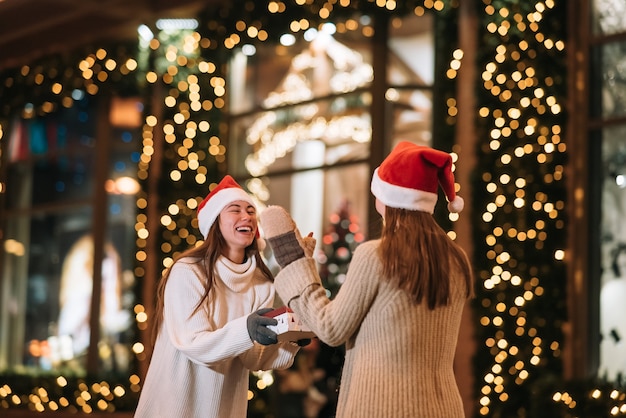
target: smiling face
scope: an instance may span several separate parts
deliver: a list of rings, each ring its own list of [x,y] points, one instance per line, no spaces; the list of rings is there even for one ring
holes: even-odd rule
[[[247,247],[251,245],[255,237],[257,229],[257,217],[256,208],[251,204],[242,200],[229,203],[220,213],[219,218],[219,227],[227,245],[226,254],[222,254],[234,262],[241,263],[245,260],[245,251]]]

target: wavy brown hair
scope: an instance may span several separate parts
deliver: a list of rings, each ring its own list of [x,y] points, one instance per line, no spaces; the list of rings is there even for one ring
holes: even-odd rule
[[[152,346],[155,343],[163,320],[165,287],[170,276],[171,270],[174,264],[178,262],[183,258],[187,257],[191,260],[184,262],[191,264],[198,264],[203,274],[206,278],[204,282],[205,293],[194,309],[194,313],[205,304],[210,304],[214,296],[212,292],[217,278],[214,268],[219,258],[227,247],[227,243],[222,234],[219,227],[219,215],[208,232],[206,240],[201,245],[189,249],[180,254],[172,265],[167,269],[157,285],[157,289],[155,315],[152,327]],[[254,256],[256,260],[256,265],[261,271],[264,277],[269,281],[274,282],[273,275],[261,257],[258,247],[257,239],[255,238],[250,246],[245,249],[248,257]]]
[[[383,276],[390,282],[406,292],[416,303],[420,303],[425,299],[430,309],[450,304],[451,276],[455,274],[462,274],[465,280],[466,296],[470,298],[473,294],[473,276],[468,258],[463,249],[451,239],[437,223],[432,215],[425,212],[386,207],[379,252],[383,268]]]

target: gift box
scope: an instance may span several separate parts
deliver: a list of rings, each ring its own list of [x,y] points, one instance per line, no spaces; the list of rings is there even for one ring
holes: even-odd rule
[[[267,327],[276,333],[278,337],[278,341],[297,341],[303,339],[309,339],[315,337],[315,334],[298,318],[297,314],[287,307],[285,306],[273,310],[263,315],[277,320],[277,325],[268,325]]]

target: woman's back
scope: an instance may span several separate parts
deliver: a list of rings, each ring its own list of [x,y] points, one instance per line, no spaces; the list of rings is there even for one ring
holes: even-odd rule
[[[402,290],[384,280],[380,280],[375,297],[357,332],[346,343],[346,359],[341,381],[337,417],[403,417],[454,418],[463,416],[463,408],[452,368],[463,307],[467,297],[464,277],[458,273],[451,275],[449,305],[430,309],[425,301],[417,304]],[[380,272],[375,241],[361,245],[351,263],[366,263],[368,268],[363,271]],[[360,277],[364,280],[377,279]]]

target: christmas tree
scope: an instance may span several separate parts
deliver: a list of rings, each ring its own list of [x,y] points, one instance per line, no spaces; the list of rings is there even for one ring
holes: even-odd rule
[[[343,200],[338,211],[330,215],[329,219],[330,223],[322,238],[321,252],[316,256],[320,265],[320,276],[331,298],[335,295],[344,280],[354,251],[359,244],[364,241],[364,235],[360,230],[357,217],[350,212],[350,202],[347,200]]]

